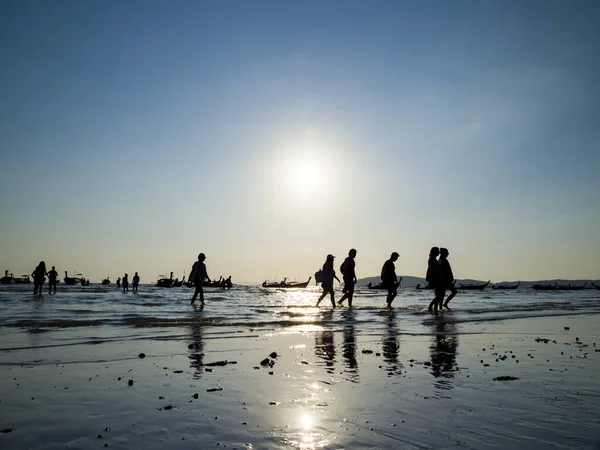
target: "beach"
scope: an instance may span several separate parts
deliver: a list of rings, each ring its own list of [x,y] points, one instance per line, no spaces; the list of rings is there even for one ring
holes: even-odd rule
[[[190,291],[166,290],[144,286],[138,295],[92,286],[90,290],[61,287],[57,295],[34,300],[29,290],[14,288],[0,290],[4,313],[0,323],[0,430],[0,449],[84,449],[293,448],[371,449],[382,448],[573,448],[596,449],[600,447],[600,376],[600,335],[597,291],[558,294],[506,293],[459,293],[451,311],[436,316],[420,311],[428,302],[428,293],[400,290],[392,311],[381,309],[384,294],[358,290],[355,300],[356,309],[313,308],[319,291],[313,288],[297,292],[265,291],[255,287],[239,287],[230,291],[206,291],[208,303],[204,309],[189,305]]]

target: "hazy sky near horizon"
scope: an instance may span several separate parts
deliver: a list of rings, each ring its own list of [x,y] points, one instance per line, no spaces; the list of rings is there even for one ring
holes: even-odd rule
[[[0,1],[0,6],[0,269],[29,274],[41,259],[61,270],[81,272],[93,282],[139,271],[144,283],[172,270],[179,277],[189,270],[199,252],[206,252],[209,276],[256,282],[283,277],[306,279],[321,266],[328,252],[337,255],[336,269],[350,248],[357,248],[357,275],[375,276],[392,251],[400,252],[397,273],[424,277],[430,246],[448,246],[455,277],[497,281],[563,278],[600,278],[600,179],[600,63],[597,46],[600,41],[600,3],[595,1],[295,1]]]

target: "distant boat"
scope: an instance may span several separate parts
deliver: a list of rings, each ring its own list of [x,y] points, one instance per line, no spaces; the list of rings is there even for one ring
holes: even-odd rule
[[[261,286],[264,288],[285,288],[283,289],[292,288],[306,288],[313,277],[309,277],[308,281],[304,282],[288,282],[286,278],[280,282],[270,282],[264,281]]]
[[[169,288],[173,287],[174,280],[173,277],[173,272],[170,272],[170,278],[166,278],[166,275],[159,275],[158,279],[157,280],[156,287],[162,287]]]
[[[22,275],[21,277],[15,278],[11,272],[9,275],[8,270],[5,270],[5,276],[1,278],[0,279],[0,284],[29,284],[32,282],[29,276],[30,275]]]
[[[488,279],[488,282],[483,284],[465,284],[467,285],[460,284],[457,288],[460,290],[483,290],[487,287],[490,282]]]
[[[518,288],[520,284],[520,282],[516,282],[518,283],[514,285],[502,284],[497,284],[492,286],[492,289],[505,290],[514,290]]]
[[[421,284],[420,283],[416,285],[415,289],[422,290],[433,290],[434,288],[433,286],[429,285],[421,286]]]
[[[0,284],[6,284],[4,285],[10,284],[14,284],[15,282],[14,278],[12,274],[13,273],[9,274],[8,270],[5,270],[5,276],[1,278],[0,279]]]
[[[213,280],[209,281],[205,279],[202,284],[203,287],[212,288],[230,289],[233,285],[230,276],[226,280],[222,277],[218,280]],[[182,284],[188,287],[195,287],[195,283],[187,281],[189,282],[183,282]],[[280,285],[276,287],[281,287]]]
[[[101,283],[103,285],[110,285],[112,284],[109,278],[108,277],[104,279],[103,279]]]
[[[388,289],[387,285],[384,285],[383,282],[381,282],[374,285],[371,283],[370,283],[366,286],[370,289],[381,290],[386,290]],[[398,280],[397,286],[400,287],[402,281],[402,277],[400,277],[399,282]]]
[[[18,278],[14,278],[14,284],[28,284],[32,283],[31,279],[30,279],[29,275],[22,275],[22,276]]]
[[[549,285],[535,284],[531,286],[532,289],[537,290],[547,291],[548,290],[557,290],[557,285],[556,283],[553,285]]]
[[[76,273],[74,277],[69,277],[67,271],[65,271],[65,276],[64,281],[66,285],[83,286],[86,284],[86,281],[82,274],[77,274]]]
[[[572,286],[571,284],[567,285],[557,285],[556,289],[559,290],[583,290],[587,284],[587,282],[586,281],[583,285],[577,286]]]
[[[596,285],[592,282],[593,283],[591,283],[593,287],[599,290],[600,290],[600,286]]]

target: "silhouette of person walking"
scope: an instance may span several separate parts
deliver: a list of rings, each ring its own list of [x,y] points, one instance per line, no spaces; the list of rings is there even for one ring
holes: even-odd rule
[[[322,287],[323,291],[316,304],[316,307],[318,307],[320,303],[327,294],[329,294],[331,299],[332,307],[334,310],[336,306],[334,297],[333,284],[333,280],[336,279],[339,283],[340,281],[337,276],[333,265],[335,257],[331,254],[328,254],[325,262],[322,267],[323,276],[322,281]]]
[[[440,257],[438,262],[440,271],[440,275],[441,281],[445,284],[444,288],[449,290],[450,294],[447,298],[443,304],[443,308],[444,307],[449,310],[448,304],[455,296],[457,292],[457,289],[454,284],[454,279],[452,270],[449,262],[447,258],[449,255],[449,251],[445,248],[440,248]],[[439,300],[440,310],[442,309],[442,301],[445,299],[443,295]]]
[[[381,274],[381,278],[383,286],[386,287],[388,292],[386,302],[387,308],[391,308],[391,305],[394,299],[397,295],[398,283],[397,277],[395,269],[395,262],[399,258],[399,254],[396,252],[392,252],[390,259],[385,262],[382,268]]]
[[[38,265],[34,270],[31,275],[33,277],[34,285],[34,295],[39,295],[39,297],[42,297],[42,291],[43,285],[45,281],[46,270],[46,266],[44,261],[40,261]]]
[[[58,273],[55,268],[55,266],[52,266],[52,270],[47,273],[49,282],[49,294],[52,294],[52,289],[54,292],[55,295],[56,293],[57,283]]]
[[[125,273],[121,281],[122,287],[123,292],[128,291],[129,291],[128,273]]]
[[[198,260],[193,264],[189,278],[190,281],[194,283],[195,287],[195,291],[191,300],[190,304],[194,304],[199,294],[200,297],[201,305],[205,305],[203,289],[203,283],[205,279],[211,281],[207,273],[207,269],[205,263],[206,257],[204,253],[200,253],[198,256]]]
[[[429,254],[428,265],[426,275],[426,279],[429,287],[434,289],[434,298],[430,303],[428,307],[429,312],[438,312],[438,304],[441,309],[441,301],[443,300],[445,293],[445,289],[444,284],[440,282],[439,278],[440,270],[437,258],[439,255],[440,251],[438,247],[432,247]]]
[[[136,292],[138,291],[138,287],[140,280],[140,278],[137,271],[135,274],[133,278],[132,279],[132,288],[134,292]]]
[[[337,304],[341,307],[345,299],[348,299],[348,304],[350,308],[352,308],[352,304],[355,285],[357,281],[355,270],[355,258],[357,254],[357,249],[351,249],[348,254],[348,256],[341,265],[340,270],[343,276],[344,286],[343,290],[344,294]]]

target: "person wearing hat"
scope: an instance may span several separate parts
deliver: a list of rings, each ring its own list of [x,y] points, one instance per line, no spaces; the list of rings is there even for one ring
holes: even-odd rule
[[[399,254],[396,252],[392,252],[390,259],[385,262],[382,268],[381,275],[382,284],[387,288],[388,292],[386,302],[387,308],[391,308],[391,304],[394,299],[397,295],[397,290],[399,285],[396,274],[395,269],[395,261],[399,258]]]
[[[200,253],[198,256],[198,260],[193,264],[191,272],[189,277],[189,281],[193,282],[195,286],[195,291],[193,296],[191,300],[191,304],[194,304],[199,294],[200,296],[201,305],[205,305],[204,298],[203,287],[203,283],[205,279],[211,281],[208,275],[206,266],[204,262],[206,257],[204,253]]]
[[[317,308],[323,299],[329,292],[332,306],[335,309],[336,306],[334,297],[333,284],[335,278],[339,283],[340,281],[336,274],[334,267],[334,258],[335,258],[332,254],[328,254],[325,262],[322,267],[323,277],[321,282],[323,291],[316,304]]]

